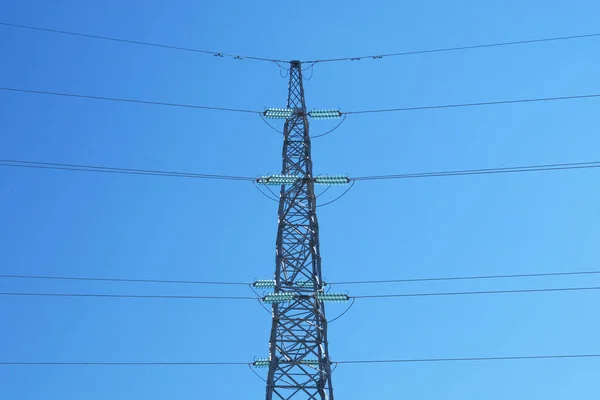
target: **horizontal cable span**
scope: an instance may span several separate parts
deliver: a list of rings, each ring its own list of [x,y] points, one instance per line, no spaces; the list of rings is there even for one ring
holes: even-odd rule
[[[0,22],[0,25],[17,28],[33,30],[43,32],[90,38],[131,44],[160,48],[183,51],[199,53],[221,57],[230,57],[236,59],[243,59],[272,62],[276,63],[281,62],[288,62],[280,60],[260,57],[224,53],[179,46],[168,45],[132,40],[113,37],[104,36],[80,33],[69,31],[59,30],[25,25],[2,22]]]
[[[221,365],[225,366],[238,365],[249,365],[252,363],[244,362],[0,362],[0,365],[14,365],[47,366],[51,365],[60,366],[216,366]]]
[[[412,359],[399,359],[377,360],[362,360],[340,361],[334,362],[338,364],[362,364],[385,363],[420,363],[443,362],[493,361],[510,360],[530,360],[551,359],[596,358],[600,357],[600,354],[570,354],[566,355],[548,355],[526,356],[515,356],[493,357],[478,357],[456,358],[434,358]]]
[[[485,44],[432,49],[410,51],[393,53],[368,55],[369,56],[360,56],[336,58],[325,59],[310,61],[305,61],[308,63],[323,63],[330,62],[353,61],[357,61],[363,59],[378,59],[382,58],[434,53],[461,51],[467,50],[517,45],[570,40],[587,38],[600,37],[600,33],[591,33],[593,34],[588,34],[565,36],[515,41],[511,41]]]
[[[417,282],[440,281],[465,280],[499,279],[517,278],[540,277],[563,276],[589,275],[596,274],[600,274],[600,271],[576,271],[574,272],[564,272],[542,273],[518,274],[494,275],[468,276],[444,277],[416,278],[397,279],[379,280],[349,281],[327,282],[330,284],[342,284],[346,285],[357,284],[369,284],[392,283]]]
[[[0,292],[0,296],[21,296],[44,297],[76,297],[99,298],[127,298],[150,299],[203,299],[226,300],[260,300],[259,298],[247,296],[208,296],[186,295],[141,295],[119,294],[101,294],[79,293],[30,293],[8,292]]]
[[[527,103],[557,101],[583,99],[596,98],[600,97],[600,94],[587,94],[585,95],[578,95],[554,97],[521,99],[511,100],[493,101],[469,103],[463,103],[440,105],[421,106],[385,109],[350,111],[344,112],[341,114],[359,114],[377,113],[398,112],[424,110],[439,109],[460,108],[483,106],[499,105]]]
[[[452,47],[420,50],[401,52],[376,54],[364,56],[345,57],[303,61],[305,63],[322,63],[331,62],[352,61],[364,59],[378,59],[392,57],[433,53],[460,51],[476,49],[511,46],[529,44],[580,39],[598,37],[600,33],[563,36],[514,41],[509,41],[476,45],[458,46]],[[126,39],[106,36],[87,34],[76,32],[32,26],[4,22],[0,22],[0,25],[16,28],[33,30],[41,32],[52,33],[110,41],[174,50],[199,53],[221,57],[231,57],[235,59],[243,59],[272,62],[277,63],[287,63],[291,61],[271,58],[239,55],[239,54],[224,53],[180,46],[169,45]]]
[[[569,287],[565,288],[557,288],[535,289],[498,290],[484,291],[447,292],[417,293],[390,294],[370,295],[351,296],[349,297],[359,299],[372,298],[387,298],[410,297],[448,296],[471,295],[496,294],[527,293],[557,292],[572,291],[587,291],[600,290],[600,287]]]
[[[144,295],[122,294],[102,294],[80,293],[39,293],[17,292],[0,292],[0,296],[24,296],[47,297],[77,297],[100,298],[129,298],[152,299],[205,299],[228,300],[264,300],[258,297],[242,296],[208,296],[186,295]],[[591,291],[600,290],[600,287],[568,287],[564,288],[527,289],[505,290],[477,291],[453,292],[410,293],[349,296],[348,299],[387,298],[410,297],[450,296],[467,295],[525,293],[559,292],[574,291]],[[294,300],[291,298],[285,301]]]
[[[521,99],[470,103],[464,103],[440,105],[436,105],[409,107],[386,109],[364,110],[340,112],[340,115],[379,113],[439,109],[460,108],[482,106],[511,104],[554,101],[595,98],[600,97],[600,94],[589,94],[585,95],[577,95],[557,97]],[[0,88],[0,90],[33,94],[38,94],[79,98],[141,104],[186,108],[244,113],[248,113],[262,115],[263,112],[255,110],[205,106],[189,104],[152,101],[111,97],[98,96],[78,94],[58,92],[43,91],[15,88]]]
[[[388,364],[393,363],[428,363],[451,362],[493,361],[543,360],[552,359],[568,359],[599,358],[600,354],[564,354],[562,355],[544,355],[522,356],[479,357],[443,358],[402,359],[361,360],[332,361],[333,364],[367,364],[384,363]],[[252,363],[244,362],[18,362],[0,361],[0,365],[11,365],[48,366],[52,365],[59,366],[204,366],[215,366],[252,365]]]
[[[600,274],[600,270],[594,270],[592,271],[555,272],[543,273],[515,274],[470,276],[410,278],[398,279],[376,280],[348,281],[341,281],[327,282],[328,285],[380,284],[387,283],[421,282],[436,281],[471,280],[494,279],[522,278],[537,277],[549,277],[587,275],[591,275]],[[241,285],[246,286],[252,284],[248,282],[216,281],[178,280],[142,279],[118,278],[59,276],[33,275],[20,275],[0,274],[0,278],[17,279],[67,280],[86,281],[125,282],[148,283],[187,284],[212,285]]]
[[[201,179],[235,180],[240,181],[254,181],[255,179],[250,177],[208,174],[179,172],[160,170],[140,169],[122,168],[99,166],[72,164],[44,162],[20,160],[16,160],[0,159],[0,166],[5,167],[35,168],[40,169],[47,169],[73,171],[96,172],[121,174],[159,176],[188,178]]]
[[[16,88],[10,88],[0,87],[0,90],[33,94],[37,94],[57,96],[77,98],[120,102],[129,103],[174,107],[219,111],[243,113],[260,114],[260,111],[242,109],[206,106],[189,104],[177,103],[161,102],[144,100],[97,96],[68,93],[32,90]]]
[[[179,172],[155,170],[121,168],[72,164],[41,162],[36,161],[14,160],[8,160],[0,159],[0,167],[14,167],[92,172],[99,172],[123,174],[177,177],[203,179],[215,179],[249,181],[255,181],[256,179],[250,177]],[[399,174],[368,176],[349,178],[352,181],[386,180],[397,179],[408,179],[453,176],[474,175],[482,175],[508,173],[546,171],[596,168],[600,167],[600,161],[553,164],[510,167],[481,169],[459,170],[432,172]]]
[[[374,180],[399,179],[407,179],[450,176],[475,175],[481,175],[507,173],[546,171],[596,168],[600,167],[600,161],[593,161],[589,162],[566,163],[509,167],[481,169],[457,170],[420,173],[412,173],[389,175],[383,175],[356,177],[351,179],[357,181]]]
[[[242,285],[247,286],[252,283],[246,282],[212,281],[181,280],[170,280],[148,279],[109,278],[85,277],[59,276],[27,275],[11,275],[1,274],[0,278],[23,279],[33,279],[56,280],[90,281],[115,282],[144,283],[157,283],[180,284],[214,285]]]

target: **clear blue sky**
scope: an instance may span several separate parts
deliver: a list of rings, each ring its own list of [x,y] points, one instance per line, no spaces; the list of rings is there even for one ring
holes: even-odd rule
[[[140,278],[249,281],[273,276],[277,208],[247,183],[0,168],[0,273]],[[344,199],[319,211],[324,274],[328,281],[590,270],[598,267],[600,228],[598,170],[359,183]],[[338,1],[268,2],[228,1],[21,1],[0,3],[1,21],[227,52],[290,59],[308,59],[415,50],[598,32],[598,1],[422,1]],[[255,176],[280,169],[281,138],[254,116],[0,92],[0,158]],[[425,111],[350,117],[338,131],[313,143],[315,172],[365,175],[599,160],[598,100]],[[270,317],[256,302],[0,297],[0,361],[247,361],[267,355]],[[330,326],[330,347],[333,360],[599,353],[598,292],[555,293],[369,300],[358,301],[350,312]],[[287,84],[273,65],[0,27],[0,86],[253,109],[285,105]],[[320,65],[305,86],[308,107],[349,110],[598,93],[598,38],[562,42]],[[333,378],[337,399],[598,399],[599,359],[541,361],[339,366]],[[0,399],[261,399],[265,385],[246,367],[130,367],[0,366]],[[0,291],[98,293],[247,295],[245,288],[7,280],[0,280]],[[339,287],[354,294],[531,288],[599,285],[600,277],[578,278]],[[332,125],[316,121],[310,128],[318,134]],[[329,306],[330,319],[344,310],[343,306]]]

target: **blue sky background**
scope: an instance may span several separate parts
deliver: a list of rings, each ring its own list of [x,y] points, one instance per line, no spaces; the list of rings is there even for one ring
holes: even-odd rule
[[[273,276],[277,208],[247,183],[4,168],[0,168],[0,273],[170,279],[249,281]],[[329,281],[590,270],[598,268],[600,228],[598,170],[575,171],[358,183],[345,198],[319,212],[324,275]],[[21,1],[0,3],[0,21],[264,57],[309,59],[426,49],[598,32],[598,1],[409,2],[385,1],[223,2],[173,1]],[[282,139],[255,116],[0,92],[0,158],[254,176],[279,170]],[[598,160],[598,100],[588,100],[352,116],[336,132],[313,143],[315,173],[366,175]],[[247,361],[267,355],[270,317],[256,302],[0,297],[0,361]],[[333,360],[600,353],[597,292],[558,293],[364,300],[330,327],[330,347]],[[0,27],[0,86],[250,109],[285,105],[287,85],[275,65]],[[305,87],[308,107],[352,110],[598,93],[598,38],[561,42],[319,65]],[[600,396],[598,359],[471,363],[342,365],[333,373],[337,399],[591,399]],[[126,367],[0,366],[0,399],[131,399],[264,398],[264,384],[245,367]],[[247,295],[245,288],[9,280],[0,280],[0,291],[98,293]],[[599,286],[600,277],[337,287],[355,294],[589,286]],[[310,127],[315,134],[329,129],[332,124],[316,121]],[[345,308],[328,306],[330,319]]]

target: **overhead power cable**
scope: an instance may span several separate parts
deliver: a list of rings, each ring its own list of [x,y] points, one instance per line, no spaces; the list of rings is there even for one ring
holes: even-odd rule
[[[0,296],[60,297],[105,298],[128,298],[151,299],[184,299],[189,300],[202,299],[225,300],[262,300],[258,297],[246,296],[209,296],[187,295],[146,295],[124,294],[104,294],[82,293],[61,293],[5,292],[0,292]],[[453,292],[410,293],[368,295],[348,296],[347,299],[390,298],[413,297],[449,296],[472,295],[499,294],[528,293],[557,292],[590,291],[600,290],[600,287],[567,287],[565,288],[527,289],[505,290],[477,291]]]
[[[600,161],[593,161],[591,162],[567,163],[510,167],[479,169],[457,170],[421,173],[410,173],[390,175],[382,175],[355,177],[351,179],[356,181],[379,180],[404,179],[408,179],[451,176],[476,175],[482,175],[506,173],[513,173],[532,172],[547,171],[596,168],[600,167]]]
[[[28,275],[11,275],[1,274],[0,278],[21,279],[61,280],[78,281],[91,281],[114,282],[141,283],[155,283],[178,284],[212,285],[240,285],[247,286],[251,284],[246,282],[215,281],[180,280],[170,280],[146,279],[109,278],[85,277],[59,276]]]
[[[161,176],[200,179],[234,180],[239,181],[254,181],[255,179],[250,177],[223,175],[179,172],[160,170],[137,169],[84,165],[45,162],[17,160],[0,159],[0,167],[9,167],[30,168],[75,171],[111,173],[118,174],[138,175]]]
[[[596,358],[600,357],[600,354],[571,354],[567,355],[548,355],[526,356],[515,356],[493,357],[478,357],[456,358],[434,358],[412,359],[397,359],[375,360],[362,360],[340,361],[334,362],[338,364],[363,364],[386,363],[421,363],[444,362],[458,362],[481,361],[493,361],[512,360],[512,361],[521,360],[559,359],[588,358]]]
[[[41,366],[51,366],[49,365],[58,366],[222,366],[245,365],[252,364],[247,362],[0,362],[0,365],[18,365]]]
[[[286,61],[268,58],[218,52],[186,47],[153,43],[106,36],[87,34],[69,31],[59,30],[25,25],[0,22],[0,25],[16,28],[52,33],[89,38],[139,45],[160,48],[175,50],[198,53],[216,56],[217,57],[228,57],[240,60],[253,60],[277,63]]]
[[[257,181],[252,177],[193,173],[155,170],[119,168],[113,167],[97,166],[18,160],[0,159],[0,167],[11,167],[45,169],[91,172],[100,172],[122,174],[176,177],[202,179],[213,179],[247,181]],[[472,175],[482,175],[506,173],[538,172],[545,171],[600,168],[600,161],[591,161],[589,162],[552,164],[496,168],[461,170],[383,175],[365,176],[350,178],[351,181],[370,181],[377,180],[410,179],[437,177]]]
[[[485,48],[501,47],[559,41],[573,40],[580,39],[598,37],[600,33],[593,33],[589,34],[574,35],[515,41],[511,41],[474,45],[460,46],[444,48],[429,49],[391,53],[385,53],[362,56],[345,57],[303,61],[303,63],[309,64],[348,61],[354,61],[364,59],[375,59],[433,53],[460,51]],[[252,56],[247,56],[238,54],[217,52],[187,47],[154,43],[106,36],[87,34],[77,32],[31,26],[4,22],[0,22],[0,25],[16,28],[81,37],[132,44],[174,50],[198,53],[222,57],[230,57],[236,59],[242,59],[262,61],[278,63],[289,63],[289,60]]]
[[[0,292],[0,296],[17,296],[40,297],[76,297],[99,298],[127,298],[134,299],[132,298],[141,299],[190,299],[205,300],[203,299],[212,300],[261,300],[255,297],[245,296],[209,296],[187,295],[144,295],[122,294],[103,294],[81,293],[32,293],[10,292]]]
[[[401,363],[425,363],[458,362],[493,361],[545,360],[552,359],[570,359],[599,358],[600,354],[564,354],[560,355],[544,355],[522,356],[479,357],[440,358],[400,359],[360,360],[333,361],[332,364],[374,364],[378,363],[382,364]],[[217,366],[252,365],[252,362],[18,362],[0,361],[0,365],[58,366]],[[281,362],[286,363],[286,361]]]
[[[577,95],[552,97],[494,101],[437,105],[420,106],[385,109],[363,110],[340,112],[340,115],[348,115],[397,112],[437,109],[463,108],[470,107],[500,105],[525,103],[559,101],[595,98],[600,97],[600,94],[587,94],[585,95]],[[208,106],[180,103],[163,102],[113,97],[109,97],[68,93],[12,88],[0,87],[0,90],[25,93],[88,99],[120,102],[150,105],[196,109],[219,111],[232,112],[263,115],[263,112],[255,110]]]
[[[467,276],[445,277],[415,278],[398,279],[378,280],[348,281],[327,282],[330,284],[351,285],[358,284],[371,284],[417,282],[442,281],[467,280],[499,279],[519,278],[540,277],[574,276],[579,275],[585,275],[600,274],[600,271],[576,271],[574,272],[564,272],[542,273],[518,274],[494,275]]]
[[[459,108],[485,106],[513,104],[525,103],[544,102],[583,99],[596,98],[600,97],[600,94],[588,94],[586,95],[577,95],[553,97],[521,99],[511,100],[492,101],[468,103],[463,103],[439,105],[420,106],[385,109],[364,110],[343,112],[343,114],[360,114],[379,113],[398,112],[423,110],[440,109]]]
[[[386,294],[350,296],[352,298],[360,299],[375,298],[389,298],[412,297],[450,296],[474,295],[495,294],[533,293],[554,292],[577,291],[591,291],[600,290],[600,287],[567,287],[565,288],[556,288],[534,289],[499,290],[481,291],[448,292],[417,293]]]
[[[69,97],[87,99],[122,102],[148,105],[152,105],[174,107],[219,111],[243,113],[259,114],[261,112],[252,110],[231,108],[206,106],[198,105],[152,101],[131,99],[110,97],[96,96],[68,93],[43,91],[14,88],[0,88],[0,90],[25,93]]]
[[[544,277],[576,276],[600,274],[600,270],[594,270],[590,271],[557,272],[541,273],[517,274],[492,275],[431,277],[378,280],[346,281],[339,281],[327,282],[328,285],[347,285],[370,284],[402,283],[417,282],[440,281],[469,280],[498,279]],[[123,282],[146,283],[187,284],[210,285],[237,285],[244,286],[251,285],[251,282],[220,281],[175,280],[157,279],[104,278],[100,277],[64,276],[30,275],[20,275],[0,274],[0,278],[11,279],[63,280],[86,281]]]
[[[325,63],[347,61],[356,61],[364,59],[377,59],[422,54],[448,52],[460,51],[476,49],[511,46],[527,44],[531,44],[547,42],[572,40],[577,39],[600,37],[600,33],[591,33],[593,34],[588,34],[565,36],[536,39],[527,40],[511,41],[474,45],[461,46],[442,48],[419,50],[402,52],[378,54],[363,56],[346,57],[325,59],[306,61],[306,63]]]

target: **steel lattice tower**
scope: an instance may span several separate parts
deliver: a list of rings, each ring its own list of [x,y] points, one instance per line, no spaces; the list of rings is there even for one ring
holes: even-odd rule
[[[287,108],[293,112],[285,121],[282,174],[286,176],[298,176],[297,180],[291,184],[281,186],[278,214],[278,226],[276,248],[275,293],[290,293],[295,296],[291,302],[272,304],[273,317],[270,338],[270,352],[266,394],[266,400],[311,399],[334,399],[331,377],[331,363],[328,351],[327,326],[323,301],[319,297],[325,287],[322,278],[318,226],[311,155],[308,117],[305,104],[301,62],[292,60],[290,67]]]

